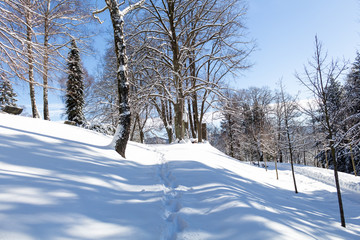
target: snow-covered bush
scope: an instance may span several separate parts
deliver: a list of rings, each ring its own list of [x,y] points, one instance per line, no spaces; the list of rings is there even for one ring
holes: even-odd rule
[[[116,131],[116,129],[113,125],[109,124],[107,124],[95,123],[87,122],[79,126],[86,129],[87,129],[104,134],[109,135],[114,135]]]

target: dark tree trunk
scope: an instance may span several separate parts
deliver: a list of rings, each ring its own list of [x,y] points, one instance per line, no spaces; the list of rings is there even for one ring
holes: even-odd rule
[[[132,130],[131,131],[130,137],[130,141],[134,141],[134,135],[136,128],[136,123],[137,125],[136,119],[135,117],[135,119]]]
[[[343,207],[341,192],[338,175],[337,165],[337,161],[335,151],[333,136],[333,131],[332,127],[330,123],[330,119],[329,112],[325,101],[324,107],[325,105],[324,111],[326,124],[329,135],[330,142],[330,146],[332,159],[334,163],[334,171],[335,183],[337,191],[338,200],[340,215],[341,221],[341,225],[342,227],[346,227],[344,212]],[[324,97],[323,95],[323,99],[327,99]]]
[[[331,143],[331,153],[334,164],[334,174],[337,191],[338,200],[339,206],[340,215],[341,219],[341,225],[342,227],[346,227],[345,219],[344,214],[342,199],[340,188],[339,180],[338,176],[337,163],[335,151],[335,149],[333,145],[333,143]]]
[[[172,143],[173,139],[173,135],[172,122],[173,122],[172,111],[171,102],[169,101],[165,101],[165,103],[162,101],[163,106],[166,108],[166,111],[164,116],[166,124],[165,127],[166,127],[166,131],[168,136],[168,142],[171,143]]]
[[[184,126],[183,116],[184,112],[183,111],[184,107],[183,103],[183,99],[178,99],[178,101],[175,105],[174,107],[175,113],[175,135],[178,140],[183,140],[185,135]]]
[[[193,136],[194,138],[196,137],[196,133],[198,129],[199,122],[198,103],[197,98],[197,94],[195,90],[192,94],[191,99],[192,106],[193,112],[193,122],[195,135]],[[193,58],[189,58],[189,62],[190,66],[189,65],[190,70],[190,74],[192,78],[191,83],[194,90],[196,86],[196,67],[195,62]],[[195,52],[193,51],[192,50],[192,55],[195,56]],[[195,42],[195,39],[194,40]]]
[[[191,101],[189,98],[188,103],[188,112],[189,122],[191,134],[191,135],[194,139],[196,137],[195,126],[193,119],[193,116],[191,108]]]
[[[179,48],[176,28],[177,22],[174,15],[175,13],[175,1],[167,1],[168,11],[169,27],[171,31],[171,45],[172,57],[173,69],[174,73],[173,76],[175,84],[176,90],[176,103],[174,103],[174,107],[175,117],[174,121],[175,129],[175,135],[178,140],[183,140],[185,136],[185,130],[183,118],[184,112],[184,104],[183,84],[183,80],[181,77],[181,65],[180,61],[179,56],[180,49]]]
[[[200,112],[200,114],[197,125],[198,127],[198,142],[202,142],[203,138],[202,122],[205,112],[205,105],[206,97],[208,93],[208,92],[206,89],[205,91],[201,105]],[[198,111],[197,114],[198,115],[199,115]],[[197,101],[196,104],[197,106]]]
[[[124,36],[123,25],[124,27],[124,21],[120,11],[116,0],[105,0],[105,1],[110,12],[114,33],[114,39],[117,62],[117,84],[119,99],[119,121],[116,133],[114,137],[115,143],[115,149],[121,156],[125,158],[125,152],[130,133],[131,119],[131,115],[129,103],[129,85],[126,73],[126,56]]]
[[[285,123],[287,138],[288,142],[288,146],[290,157],[291,167],[293,180],[295,191],[295,193],[298,193],[296,182],[293,163],[294,162],[293,157],[294,159],[293,152],[293,148],[291,143],[291,139],[289,129],[289,125],[287,120],[287,116],[285,116]]]
[[[144,137],[143,126],[142,126],[140,121],[140,117],[138,114],[137,118],[138,126],[140,137],[140,143],[144,143]]]
[[[282,163],[283,163],[283,154],[281,150],[279,152],[279,162]]]

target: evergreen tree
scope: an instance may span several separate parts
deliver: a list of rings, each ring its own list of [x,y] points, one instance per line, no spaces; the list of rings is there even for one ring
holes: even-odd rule
[[[345,127],[343,123],[344,118],[343,109],[344,105],[343,92],[343,88],[339,82],[332,77],[331,76],[328,86],[326,86],[324,90],[324,94],[326,95],[327,102],[327,106],[328,114],[330,118],[335,136],[339,135],[343,131],[345,130]],[[323,112],[321,118],[325,119],[325,115]],[[321,109],[325,109],[322,103],[320,106]]]
[[[358,52],[357,51],[357,56],[349,74],[348,74],[346,82],[344,87],[346,99],[346,115],[348,118],[347,122],[348,128],[348,129],[355,125],[358,125],[360,122],[360,67],[360,53]]]
[[[17,96],[15,92],[13,90],[12,86],[10,82],[6,77],[5,73],[0,73],[0,106],[4,105],[15,106],[16,106],[16,103],[14,102],[18,101],[15,99]]]
[[[78,125],[84,124],[85,120],[83,112],[84,102],[84,93],[83,72],[80,57],[79,51],[76,44],[74,38],[71,42],[71,48],[69,53],[67,62],[68,70],[68,75],[66,97],[65,95],[66,112],[69,121],[74,121]]]

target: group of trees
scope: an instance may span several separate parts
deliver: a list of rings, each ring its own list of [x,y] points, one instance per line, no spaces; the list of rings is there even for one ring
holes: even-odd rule
[[[360,169],[360,104],[360,54],[358,53],[350,71],[347,75],[347,62],[335,60],[329,60],[323,50],[321,44],[316,35],[315,40],[315,50],[312,59],[305,66],[302,74],[296,73],[296,77],[313,95],[312,101],[306,106],[300,106],[297,98],[285,93],[284,88],[281,82],[279,89],[273,95],[267,88],[252,88],[227,94],[229,98],[223,102],[222,111],[224,117],[221,125],[222,133],[220,137],[224,140],[216,142],[226,144],[220,148],[226,149],[228,154],[241,160],[254,161],[262,161],[266,159],[271,159],[276,162],[283,162],[284,156],[291,165],[295,190],[297,194],[297,188],[293,163],[300,162],[303,155],[303,165],[308,163],[310,158],[315,166],[321,165],[325,167],[334,169],[334,176],[338,199],[342,226],[346,227],[338,174],[338,170],[356,174]],[[345,75],[345,83],[341,84],[340,80]]]
[[[251,88],[227,93],[227,99],[220,104],[223,117],[221,125],[221,133],[219,137],[223,141],[217,141],[220,149],[225,149],[226,153],[240,160],[247,161],[263,161],[265,157],[270,160],[281,162],[292,162],[332,168],[336,167],[341,171],[352,173],[360,172],[360,136],[359,132],[360,122],[360,54],[358,53],[349,73],[347,63],[328,59],[324,53],[320,42],[316,37],[314,58],[304,69],[303,74],[296,74],[297,78],[313,93],[313,97],[307,105],[301,104],[297,97],[287,94],[285,88],[280,81],[279,90],[271,91],[266,88]],[[335,167],[335,156],[338,163]],[[342,78],[346,81],[341,83]]]
[[[79,45],[88,34],[83,26],[91,18],[101,20],[99,14],[108,9],[113,28],[113,40],[105,57],[104,66],[96,81],[83,83],[84,89],[71,83],[76,77],[68,77],[66,100],[68,120],[74,120],[73,113],[75,106],[73,101],[78,91],[84,91],[85,101],[77,100],[86,115],[75,117],[78,125],[84,124],[86,118],[124,128],[120,129],[133,137],[137,131],[141,141],[144,141],[144,130],[147,119],[151,116],[158,116],[166,130],[168,141],[181,140],[192,137],[202,141],[203,119],[206,112],[215,102],[224,97],[225,77],[247,67],[246,58],[252,50],[253,45],[246,41],[244,30],[245,3],[240,0],[223,1],[207,0],[189,0],[164,1],[152,0],[135,2],[106,0],[103,9],[90,11],[88,1],[70,0],[9,0],[0,2],[0,12],[3,16],[0,21],[0,71],[16,81],[22,80],[28,83],[33,117],[40,117],[37,107],[35,95],[35,85],[43,88],[44,119],[49,120],[48,92],[50,79],[60,78],[61,73],[70,74],[71,60],[66,57],[69,48],[72,52],[74,41]],[[126,145],[127,138],[125,136],[122,146]],[[83,47],[78,50],[83,54]]]
[[[6,74],[8,78],[27,82],[29,85],[29,92],[32,111],[32,116],[36,118],[40,117],[36,102],[35,86],[41,86],[43,90],[43,103],[44,107],[43,112],[44,119],[50,120],[48,94],[49,82],[59,78],[59,73],[66,71],[66,46],[69,46],[71,39],[82,39],[88,35],[81,26],[85,23],[89,22],[90,16],[87,6],[86,1],[72,0],[8,0],[0,2],[0,70],[1,74]]]
[[[196,138],[202,142],[203,119],[206,112],[218,99],[222,98],[225,86],[225,76],[247,67],[246,58],[252,49],[252,44],[245,42],[243,18],[246,12],[245,4],[240,0],[224,1],[206,0],[208,1],[192,0],[162,1],[150,0],[144,2],[140,9],[125,16],[124,30],[127,44],[126,63],[127,76],[129,83],[129,97],[131,108],[131,120],[130,139],[138,134],[140,142],[144,140],[145,125],[150,117],[155,116],[160,120],[166,132],[168,141],[182,140],[188,137]],[[121,113],[117,111],[120,100],[117,87],[117,74],[122,67],[117,64],[116,49],[117,45],[111,42],[105,57],[98,79],[90,86],[87,99],[92,104],[86,104],[85,111],[87,118],[99,120],[104,123],[117,125]],[[104,11],[99,9],[96,13]]]
[[[43,87],[44,119],[49,119],[48,98],[49,79],[58,77],[55,72],[65,72],[69,74],[66,94],[67,116],[79,125],[86,123],[85,118],[116,127],[121,123],[133,140],[137,135],[143,143],[147,121],[154,116],[160,120],[170,142],[190,137],[202,140],[204,114],[211,107],[220,106],[224,119],[221,126],[223,141],[218,141],[229,155],[242,160],[259,161],[266,159],[288,160],[293,162],[335,167],[331,153],[333,147],[338,159],[340,170],[351,172],[355,169],[350,165],[349,156],[353,156],[355,167],[359,169],[359,99],[360,57],[358,56],[343,86],[339,81],[347,66],[337,61],[328,62],[321,52],[321,45],[316,39],[316,51],[312,62],[302,75],[297,74],[298,79],[315,94],[313,105],[303,107],[297,106],[297,98],[289,95],[281,84],[275,93],[263,87],[237,91],[226,90],[226,76],[248,67],[246,58],[254,46],[244,39],[244,25],[245,5],[241,0],[221,1],[210,0],[142,1],[127,5],[122,12],[116,1],[105,1],[105,7],[92,13],[98,19],[97,14],[113,8],[118,10],[118,15],[110,11],[114,32],[114,39],[110,43],[97,77],[95,81],[83,81],[87,71],[81,68],[80,55],[82,48],[76,50],[77,65],[73,67],[70,55],[74,54],[75,43],[89,35],[81,25],[89,21],[90,11],[85,5],[86,1],[70,0],[10,0],[0,2],[0,12],[3,16],[0,21],[0,69],[3,88],[11,85],[8,79],[18,79],[26,81],[29,85],[33,117],[39,117],[35,99],[35,84]],[[75,106],[71,99],[84,94],[84,99],[76,99],[77,114],[74,119]],[[75,68],[79,71],[77,77],[68,73]],[[66,56],[65,46],[70,47],[70,54]],[[328,144],[330,138],[332,145]]]
[[[143,143],[146,123],[152,115],[160,120],[169,142],[180,141],[190,137],[202,142],[204,129],[203,120],[208,109],[219,107],[223,117],[220,134],[216,145],[234,158],[247,161],[290,161],[292,168],[295,192],[297,192],[293,163],[313,164],[333,168],[340,203],[341,199],[337,170],[356,173],[360,168],[360,53],[342,85],[340,81],[347,71],[347,64],[336,60],[329,61],[323,52],[321,44],[316,37],[314,56],[301,74],[296,74],[297,79],[313,94],[313,101],[307,106],[299,106],[297,98],[286,93],[281,81],[278,90],[273,92],[266,88],[253,88],[236,91],[228,90],[226,80],[228,76],[248,67],[246,59],[253,49],[253,44],[246,41],[244,22],[247,7],[242,0],[152,0],[129,1],[105,0],[103,9],[90,11],[88,1],[74,0],[7,0],[0,3],[0,104],[15,105],[16,98],[9,79],[20,80],[28,82],[33,118],[40,117],[35,100],[35,85],[43,88],[43,118],[50,121],[48,96],[49,80],[59,78],[59,73],[67,73],[67,79],[65,101],[67,118],[79,125],[86,125],[87,119],[116,127],[114,145],[117,152],[125,157],[126,142],[138,133],[139,139]],[[92,18],[101,21],[98,15],[109,10],[113,31],[113,39],[110,43],[96,81],[83,81],[87,71],[81,67],[80,55],[85,48],[77,48],[89,34],[83,26]]]
[[[308,137],[303,133],[309,129],[301,125],[302,121],[300,117],[300,109],[297,103],[297,99],[286,93],[284,87],[280,81],[280,88],[274,92],[266,88],[251,88],[228,93],[228,98],[222,103],[221,108],[224,116],[221,125],[221,136],[223,145],[221,148],[226,149],[226,153],[233,157],[243,161],[264,161],[264,158],[283,162],[289,160],[292,154],[297,163],[303,162],[304,144],[310,144]]]

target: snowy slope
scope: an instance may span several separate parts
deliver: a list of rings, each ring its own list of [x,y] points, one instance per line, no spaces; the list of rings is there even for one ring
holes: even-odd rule
[[[360,239],[360,178],[340,173],[347,226],[346,230],[340,226],[336,194],[331,171],[309,167],[296,166],[299,194],[295,194],[288,165],[281,165],[277,181],[272,165],[269,171],[233,160],[206,144],[142,145],[130,142],[127,151],[127,160],[123,159],[109,147],[111,141],[109,137],[72,126],[0,113],[0,221],[0,239],[52,239],[56,240],[73,239],[238,239]]]

